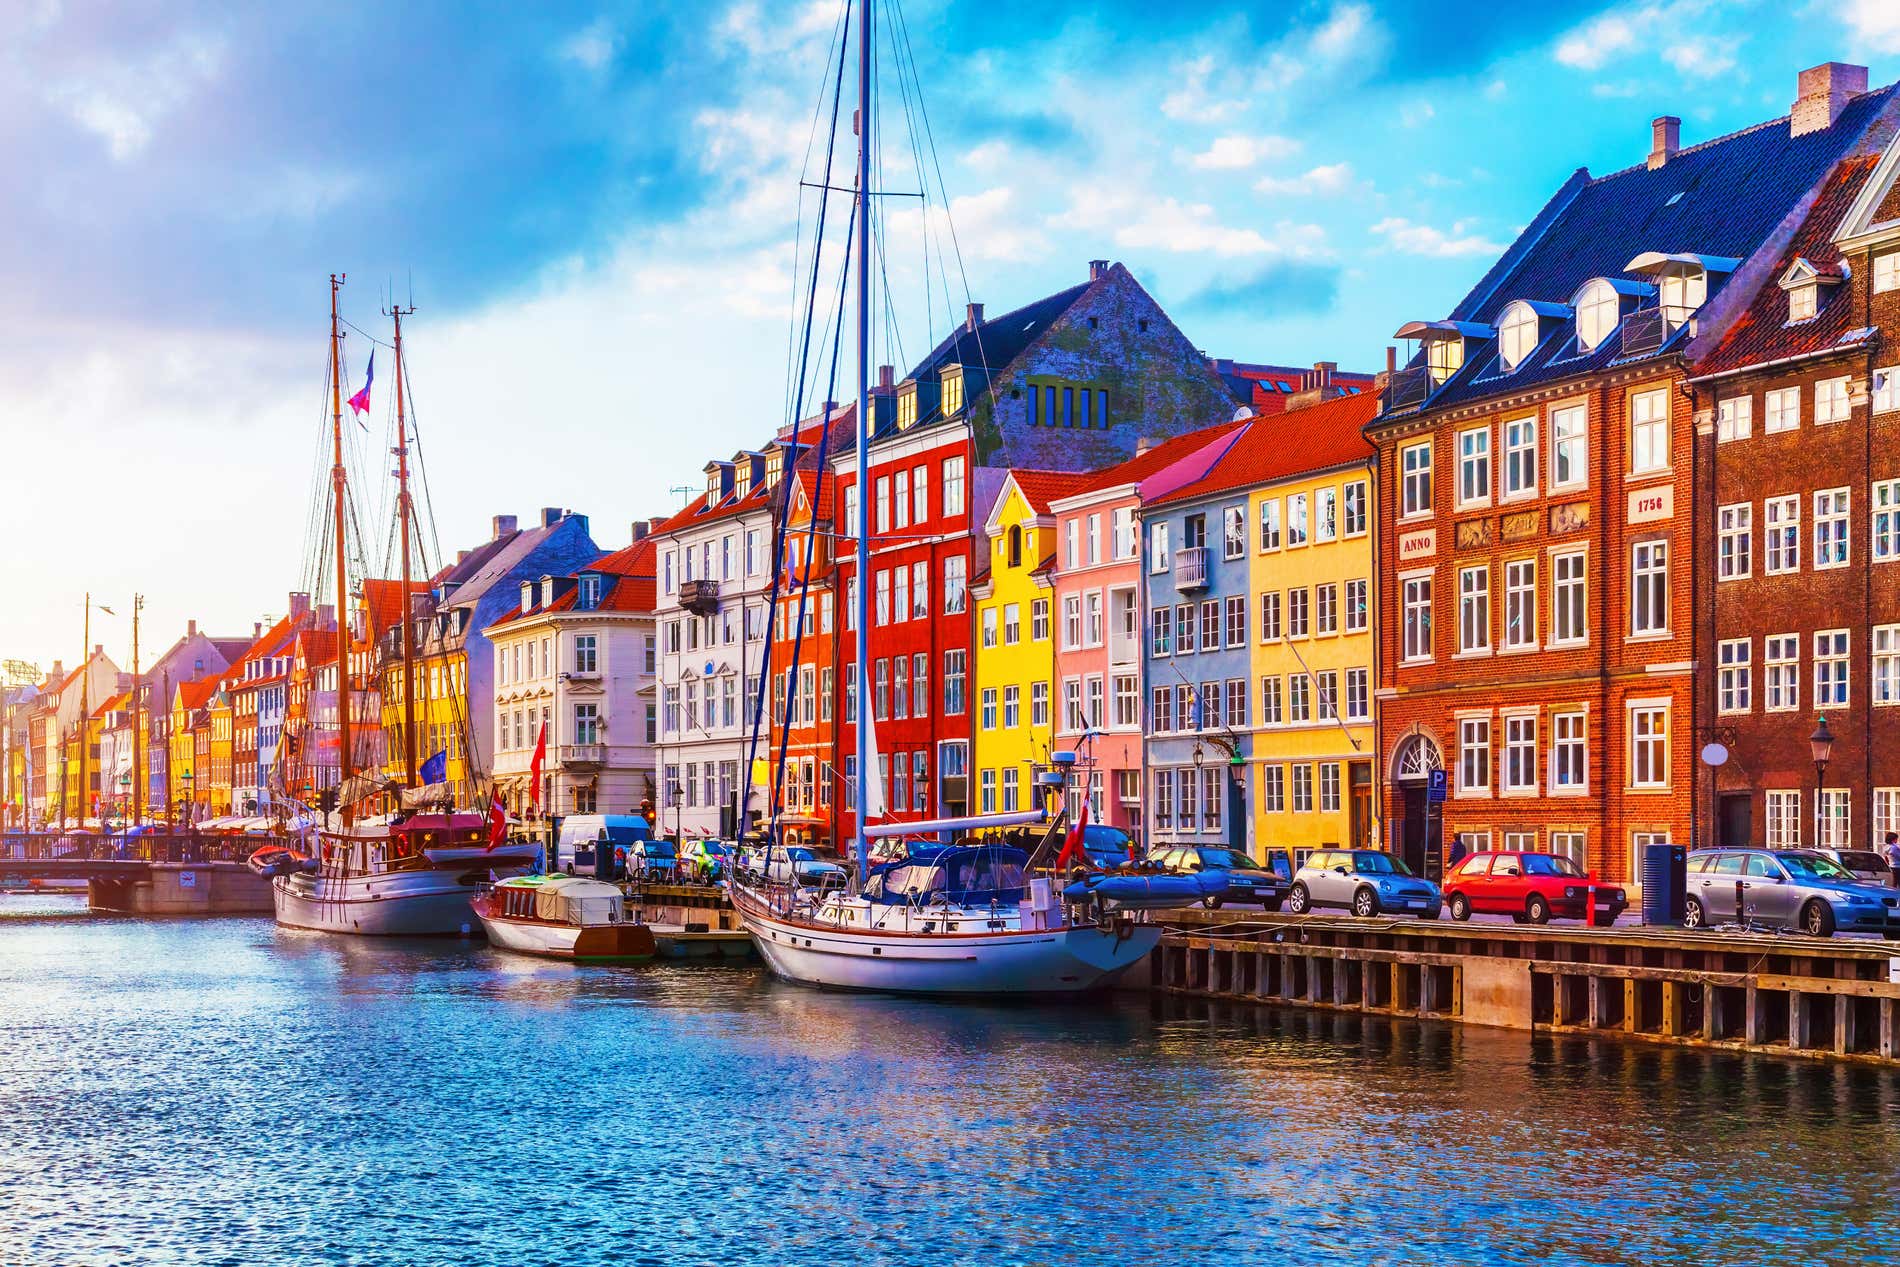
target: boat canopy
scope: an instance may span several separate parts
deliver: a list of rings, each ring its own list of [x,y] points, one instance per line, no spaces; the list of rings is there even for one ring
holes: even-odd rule
[[[624,901],[623,895],[615,885],[582,877],[557,877],[540,884],[536,899],[536,915],[541,919],[580,925],[599,925],[621,922]]]
[[[1028,855],[1017,847],[981,845],[944,847],[924,850],[871,870],[861,892],[867,900],[889,904],[927,904],[941,902],[957,905],[1009,904],[1023,901]]]

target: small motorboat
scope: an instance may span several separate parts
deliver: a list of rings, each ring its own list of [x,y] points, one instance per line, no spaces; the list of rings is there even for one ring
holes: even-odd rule
[[[1097,903],[1105,910],[1149,910],[1179,908],[1201,903],[1208,890],[1199,874],[1186,875],[1152,871],[1109,871],[1089,873],[1064,888],[1063,896],[1066,901],[1078,904]]]
[[[506,950],[574,961],[641,961],[653,958],[657,948],[654,929],[627,914],[623,893],[613,884],[581,877],[529,875],[503,880],[475,899],[472,905],[491,943]]]

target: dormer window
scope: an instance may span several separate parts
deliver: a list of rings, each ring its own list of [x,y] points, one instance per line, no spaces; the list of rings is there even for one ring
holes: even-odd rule
[[[917,386],[913,383],[901,388],[897,399],[896,410],[896,425],[899,430],[904,430],[914,425],[917,419]]]
[[[719,499],[721,482],[720,470],[715,466],[708,470],[706,491],[709,504],[715,502]]]
[[[1597,278],[1587,283],[1577,295],[1575,301],[1577,340],[1579,350],[1586,353],[1594,351],[1615,331],[1621,316],[1621,298],[1615,286],[1607,279]]]
[[[1707,274],[1700,267],[1682,266],[1665,272],[1659,281],[1660,303],[1667,322],[1672,330],[1687,322],[1707,299]]]
[[[520,605],[523,612],[528,612],[533,610],[535,606],[535,584],[531,582],[523,582],[520,586]]]
[[[1780,279],[1779,284],[1787,296],[1788,306],[1788,325],[1809,320],[1816,316],[1822,303],[1822,288],[1838,285],[1845,278],[1840,269],[1820,267],[1805,258],[1797,257]]]
[[[1539,317],[1531,305],[1523,301],[1515,301],[1506,308],[1499,322],[1498,335],[1499,358],[1503,369],[1508,372],[1515,370],[1536,347],[1539,339]]]
[[[783,467],[783,451],[774,447],[767,455],[765,477],[767,484],[776,484],[782,475]]]
[[[742,499],[749,493],[751,481],[751,462],[742,458],[736,466],[735,475],[735,496]]]
[[[592,573],[584,573],[579,578],[577,604],[581,610],[593,610],[597,608],[600,599],[601,583],[600,575]]]
[[[1461,338],[1432,339],[1427,345],[1428,366],[1434,382],[1442,383],[1448,380],[1462,367],[1464,359],[1464,344]]]
[[[961,411],[964,401],[964,383],[961,370],[946,372],[942,375],[941,385],[942,391],[942,411],[945,417],[951,417]]]
[[[1812,282],[1788,288],[1788,321],[1792,323],[1805,321],[1814,317],[1818,309],[1818,287]]]

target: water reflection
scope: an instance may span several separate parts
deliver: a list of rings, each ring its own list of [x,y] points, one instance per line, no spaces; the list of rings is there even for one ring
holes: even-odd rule
[[[1758,1262],[1766,1255],[1861,1263],[1890,1256],[1900,1080],[1887,1071],[1152,996],[1064,1005],[969,1005],[817,993],[772,982],[761,969],[697,965],[571,968],[503,954],[476,942],[377,943],[286,933],[261,920],[140,922],[23,914],[0,898],[0,1191],[0,1261],[715,1263],[1339,1262],[1559,1263]]]

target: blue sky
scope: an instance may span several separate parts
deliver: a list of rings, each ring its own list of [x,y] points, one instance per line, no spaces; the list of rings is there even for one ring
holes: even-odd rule
[[[323,382],[328,272],[346,271],[345,316],[376,331],[390,287],[421,308],[407,328],[441,545],[449,552],[485,537],[489,516],[563,504],[591,514],[602,546],[624,545],[631,519],[668,510],[708,456],[759,442],[782,418],[801,171],[838,0],[619,4],[88,3],[16,0],[0,12],[0,312],[10,336],[0,347],[0,657],[71,661],[79,649],[81,592],[149,595],[150,642],[168,642],[188,616],[223,631],[281,612],[299,577]],[[1125,261],[1210,354],[1295,364],[1324,359],[1373,370],[1399,321],[1443,314],[1574,167],[1604,172],[1643,160],[1652,115],[1680,114],[1685,144],[1786,112],[1799,68],[1832,59],[1868,63],[1878,84],[1900,72],[1900,5],[1879,1],[1458,6],[1354,2],[1159,5],[1150,0],[910,0],[905,8],[970,294],[996,311],[1082,279],[1090,257]],[[929,340],[915,268],[893,264],[912,356]],[[108,618],[94,633],[123,659],[127,632]],[[894,213],[892,252],[917,239]],[[359,376],[365,340],[353,335],[347,355]]]

